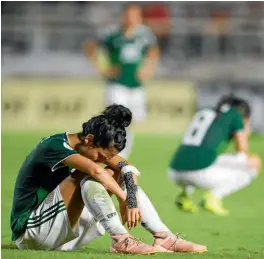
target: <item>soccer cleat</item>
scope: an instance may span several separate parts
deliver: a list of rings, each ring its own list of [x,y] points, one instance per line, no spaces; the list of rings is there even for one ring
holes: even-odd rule
[[[203,245],[192,243],[194,242],[187,241],[181,238],[179,233],[175,235],[167,232],[162,232],[153,237],[156,237],[152,246],[160,252],[178,253],[176,252],[189,253],[202,253],[207,251],[207,247]]]
[[[147,255],[154,254],[158,252],[156,248],[150,245],[146,244],[127,234],[128,235],[120,235],[112,236],[113,243],[112,244],[110,248],[110,253],[132,254]]]
[[[229,211],[223,207],[222,200],[216,197],[213,193],[210,192],[205,194],[205,198],[203,202],[202,203],[202,207],[208,211],[216,215],[222,216],[226,216],[229,215]]]
[[[176,203],[177,207],[182,210],[186,212],[193,213],[197,212],[198,210],[198,208],[191,199],[185,192],[182,192],[177,198]]]

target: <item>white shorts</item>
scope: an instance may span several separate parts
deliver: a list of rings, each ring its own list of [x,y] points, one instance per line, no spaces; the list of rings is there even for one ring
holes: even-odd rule
[[[133,120],[136,121],[143,121],[145,120],[147,115],[146,94],[145,89],[142,87],[137,88],[133,89],[134,88],[129,88],[125,86],[117,84],[111,84],[107,86],[106,91],[106,104],[109,105],[116,103],[117,104],[121,104],[130,109],[133,115]]]
[[[104,234],[104,231],[100,223],[96,222],[85,206],[84,208],[79,221],[79,225],[73,230],[70,223],[65,205],[61,195],[59,185],[54,191],[49,194],[46,198],[30,216],[27,223],[27,227],[25,232],[21,237],[16,240],[16,244],[19,249],[49,250],[70,250],[75,248],[74,240],[78,240],[80,235],[88,241],[94,239],[93,236],[97,237]],[[66,245],[70,243],[70,246]],[[67,249],[69,247],[72,249]]]
[[[247,156],[242,156],[229,154],[219,156],[215,163],[205,169],[193,171],[184,171],[184,172],[171,169],[168,170],[168,174],[169,178],[177,184],[181,186],[193,186],[198,188],[209,189],[213,189],[217,187],[222,184],[234,184],[238,182],[243,182],[256,177],[257,171],[247,166]]]

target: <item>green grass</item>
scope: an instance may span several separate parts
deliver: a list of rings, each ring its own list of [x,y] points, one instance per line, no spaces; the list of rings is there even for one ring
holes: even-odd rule
[[[216,259],[221,258],[226,259],[230,258],[239,259],[264,258],[264,202],[263,191],[264,179],[263,174],[248,187],[226,199],[225,204],[231,211],[231,216],[226,218],[217,217],[202,211],[194,216],[178,211],[174,204],[175,197],[179,190],[167,179],[166,170],[173,151],[179,143],[179,139],[171,136],[164,137],[140,135],[136,139],[135,147],[131,160],[142,172],[140,184],[153,202],[163,220],[172,231],[187,234],[186,238],[208,245],[209,252],[201,255],[187,254],[157,254],[153,258],[212,258]],[[139,256],[117,255],[112,255],[108,253],[110,242],[109,236],[105,236],[97,240],[77,251],[71,252],[22,251],[17,249],[10,239],[11,234],[9,226],[9,220],[14,182],[19,168],[26,155],[44,134],[14,134],[2,133],[2,140],[2,258],[39,259],[61,258],[65,259],[120,258],[139,258]],[[264,159],[264,137],[254,135],[251,140],[251,151],[260,154]],[[139,227],[131,233],[147,242],[152,242],[152,237],[143,228]],[[200,192],[197,197],[199,200]]]

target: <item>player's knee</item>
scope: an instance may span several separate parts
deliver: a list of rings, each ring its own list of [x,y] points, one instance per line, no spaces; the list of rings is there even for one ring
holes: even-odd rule
[[[174,171],[172,168],[170,168],[167,170],[167,174],[169,179],[170,180],[175,183],[177,182],[176,179],[177,178],[176,175],[175,169]]]
[[[82,192],[83,194],[87,194],[90,197],[100,195],[108,195],[106,190],[104,186],[100,183],[95,180],[86,180],[82,185]]]
[[[249,155],[248,162],[250,167],[254,167],[252,168],[256,169],[257,172],[259,172],[262,166],[262,162],[260,157],[259,156],[254,154],[255,155]]]

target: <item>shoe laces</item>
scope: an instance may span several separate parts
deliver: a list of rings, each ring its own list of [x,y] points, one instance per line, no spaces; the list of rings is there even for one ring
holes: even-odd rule
[[[177,233],[173,236],[176,237],[174,241],[171,245],[171,246],[170,245],[167,249],[167,251],[171,249],[169,248],[173,248],[172,247],[175,248],[178,241],[183,240],[181,237],[186,235],[182,234],[183,233]]]
[[[141,239],[129,236],[130,237],[125,238],[124,242],[126,251],[128,248],[129,244],[131,245],[135,245],[139,246],[142,242]]]

